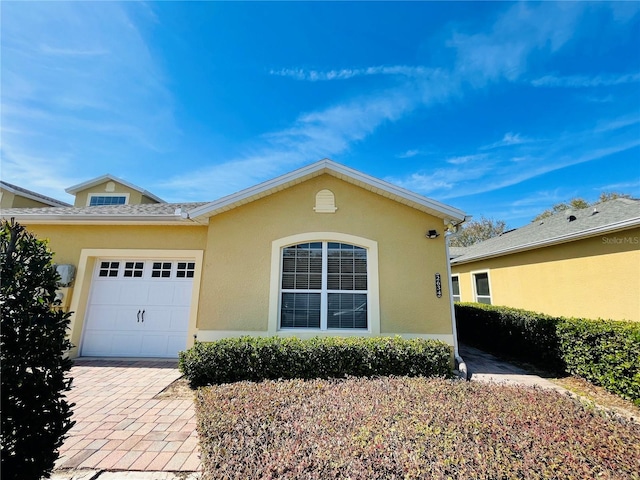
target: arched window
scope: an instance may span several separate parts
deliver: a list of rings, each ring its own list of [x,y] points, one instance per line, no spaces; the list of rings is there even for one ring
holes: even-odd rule
[[[281,251],[280,302],[279,329],[316,329],[323,330],[346,329],[361,329],[365,330],[369,329],[368,310],[368,269],[367,249],[352,244],[326,241],[318,241],[285,246]]]

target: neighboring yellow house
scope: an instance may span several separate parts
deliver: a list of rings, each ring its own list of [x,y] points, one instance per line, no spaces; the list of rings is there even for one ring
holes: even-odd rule
[[[141,190],[129,184],[129,205],[88,206],[90,195],[119,194],[122,180],[91,181],[68,190],[76,194],[76,207],[39,209],[15,209],[4,212],[5,218],[14,217],[40,238],[48,238],[56,263],[76,267],[75,281],[62,290],[63,300],[74,313],[71,326],[72,356],[173,357],[197,340],[206,341],[241,335],[296,335],[302,337],[321,335],[395,335],[439,339],[455,346],[444,228],[464,221],[464,212],[325,159],[290,173],[210,203],[132,203],[133,191]],[[146,197],[160,200],[147,192]]]
[[[16,208],[59,207],[70,206],[69,204],[40,194],[0,180],[0,210]]]
[[[454,301],[477,302],[514,307],[558,316],[640,321],[640,200],[619,198],[584,209],[562,212],[464,249],[452,248],[450,252]]]

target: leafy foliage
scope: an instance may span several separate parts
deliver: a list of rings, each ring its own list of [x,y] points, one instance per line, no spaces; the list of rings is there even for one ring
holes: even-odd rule
[[[571,398],[556,392],[524,387],[433,379],[401,377],[384,377],[373,379],[267,381],[260,383],[243,382],[202,388],[197,392],[196,405],[204,479],[327,479],[447,479],[568,478],[638,479],[640,470],[640,425],[611,418],[596,410],[589,410]]]
[[[551,317],[543,314],[505,307],[477,304],[457,303],[455,307],[459,338],[463,342],[500,355],[505,355],[525,361],[551,371],[564,371],[581,376],[587,380],[640,405],[640,323],[635,322]]]
[[[349,376],[403,375],[446,376],[451,375],[451,350],[446,343],[433,340],[380,337],[367,338],[359,337],[342,338],[336,337],[317,337],[307,340],[302,340],[295,337],[243,337],[224,339],[209,343],[198,342],[189,350],[180,352],[179,368],[193,387],[246,380],[259,381],[266,379],[293,378],[338,378]]]
[[[582,377],[612,392],[632,400],[640,406],[640,324],[633,322],[620,322],[597,320],[571,319],[558,324],[558,331],[563,359],[566,363],[568,372]]]
[[[460,232],[450,238],[449,242],[451,246],[458,247],[466,247],[497,236],[503,233],[506,227],[506,223],[501,220],[488,219],[483,216],[478,220],[472,220],[463,224]]]
[[[70,390],[71,379],[66,377],[72,362],[62,354],[72,346],[65,336],[69,321],[69,314],[54,309],[57,274],[51,263],[52,257],[44,242],[38,240],[18,223],[3,221],[0,230],[0,268],[1,345],[0,343],[2,424],[1,443],[2,479],[39,479],[50,474],[66,433],[72,426],[70,405],[63,399],[63,392]]]

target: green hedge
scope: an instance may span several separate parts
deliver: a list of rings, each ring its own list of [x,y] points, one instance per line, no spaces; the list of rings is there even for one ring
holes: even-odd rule
[[[553,317],[538,313],[506,307],[458,302],[455,306],[459,341],[499,355],[506,355],[535,365],[552,372],[565,372],[578,375],[640,405],[640,323],[636,322]]]
[[[632,400],[636,404],[640,406],[640,323],[634,322],[576,319],[568,319],[558,323],[558,333],[562,355],[567,367],[567,372],[578,375],[619,395]]]
[[[235,382],[244,380],[261,381],[266,379],[315,378],[339,378],[347,376],[371,376],[394,375],[421,376],[451,376],[451,349],[446,343],[433,340],[380,337],[364,338],[317,337],[307,340],[302,340],[295,337],[241,337],[230,338],[208,343],[198,342],[191,348],[180,353],[179,368],[194,388],[205,385]]]
[[[456,303],[455,308],[458,330],[459,341],[489,351],[517,358],[553,372],[562,372],[566,368],[560,354],[557,326],[561,319],[542,314],[513,308],[472,303]]]

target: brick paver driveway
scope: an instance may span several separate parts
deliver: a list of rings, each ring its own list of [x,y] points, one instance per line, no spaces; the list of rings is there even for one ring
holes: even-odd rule
[[[192,399],[153,399],[156,395],[180,376],[175,361],[133,361],[77,359],[72,369],[73,387],[67,395],[69,401],[75,403],[73,418],[76,422],[61,449],[61,455],[56,464],[56,469],[73,469],[84,468],[101,470],[178,471],[195,471],[199,469],[199,461],[194,407]]]

